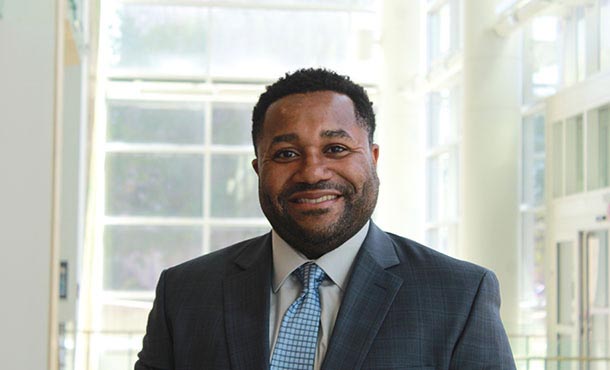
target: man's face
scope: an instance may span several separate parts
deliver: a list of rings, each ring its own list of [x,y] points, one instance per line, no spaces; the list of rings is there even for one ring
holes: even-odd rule
[[[374,209],[377,199],[379,183],[376,172],[376,166],[379,150],[377,145],[369,143],[367,131],[358,123],[351,98],[329,90],[309,93],[289,95],[271,104],[266,113],[258,144],[257,157],[253,162],[253,166],[259,177],[259,197],[262,210],[278,234],[291,245],[309,258],[316,258],[334,249],[349,239],[368,221]]]

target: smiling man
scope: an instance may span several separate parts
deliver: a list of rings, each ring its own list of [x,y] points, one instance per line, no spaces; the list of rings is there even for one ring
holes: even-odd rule
[[[376,168],[380,148],[374,143],[375,115],[365,90],[346,77],[324,69],[303,69],[287,75],[268,87],[254,107],[252,133],[256,156],[252,163],[259,179],[259,196],[261,208],[274,229],[269,234],[245,241],[166,270],[161,275],[136,369],[515,369],[511,351],[499,315],[499,285],[493,273],[478,266],[450,258],[407,239],[381,231],[370,219],[376,205],[379,185]]]
[[[344,243],[368,222],[376,203],[379,183],[375,168],[379,152],[377,144],[369,143],[367,122],[358,117],[352,100],[344,94],[332,91],[317,91],[289,95],[276,101],[269,106],[262,122],[264,133],[255,138],[257,158],[252,163],[259,177],[259,197],[262,209],[275,231],[292,247],[311,259],[316,259]]]

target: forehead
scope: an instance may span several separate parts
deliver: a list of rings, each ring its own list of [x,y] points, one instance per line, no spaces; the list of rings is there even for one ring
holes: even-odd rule
[[[262,133],[264,134],[284,129],[300,129],[313,128],[320,125],[329,124],[333,124],[343,126],[349,126],[354,125],[359,126],[352,100],[346,95],[332,91],[315,91],[317,92],[293,94],[286,96],[276,101],[270,105],[265,115]]]

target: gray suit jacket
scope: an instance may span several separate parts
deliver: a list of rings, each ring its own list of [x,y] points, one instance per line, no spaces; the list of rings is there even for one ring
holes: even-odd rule
[[[481,267],[451,258],[404,238],[384,232],[372,223],[370,229],[355,261],[352,274],[342,302],[322,368],[327,370],[356,369],[515,369],[510,346],[499,316],[500,300],[498,282],[493,273]],[[272,269],[271,236],[267,234],[192,260],[167,270],[161,274],[141,351],[135,369],[191,370],[200,369],[269,369],[269,306]]]

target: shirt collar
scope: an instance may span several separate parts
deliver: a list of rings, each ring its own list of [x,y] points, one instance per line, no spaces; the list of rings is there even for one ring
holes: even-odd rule
[[[326,274],[341,290],[345,289],[352,264],[368,232],[370,221],[368,221],[361,229],[342,245],[313,261],[324,270]],[[293,271],[303,264],[311,260],[307,258],[287,243],[272,229],[272,246],[274,273],[273,274],[273,292],[276,293]]]

